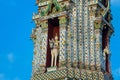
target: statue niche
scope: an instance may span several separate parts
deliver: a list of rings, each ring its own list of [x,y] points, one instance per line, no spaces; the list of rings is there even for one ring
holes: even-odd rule
[[[58,55],[59,49],[58,50],[59,44],[58,45],[59,40],[59,21],[58,17],[54,17],[56,18],[48,19],[48,35],[47,48],[47,52],[46,59],[47,57],[46,64],[46,68],[52,67],[56,67],[54,66],[58,67],[59,65],[59,55],[58,57],[59,53]]]
[[[102,36],[102,46],[103,54],[105,62],[105,71],[109,73],[110,71],[109,61],[109,57],[110,51],[109,53],[109,48],[108,45],[109,47],[108,43],[109,45],[108,41],[109,43],[108,31],[109,31],[107,27],[105,27],[104,29],[103,27]]]

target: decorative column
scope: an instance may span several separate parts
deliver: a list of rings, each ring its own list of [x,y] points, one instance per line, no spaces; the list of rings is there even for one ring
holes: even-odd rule
[[[95,53],[96,55],[95,50],[95,33],[94,22],[96,11],[96,6],[94,5],[89,5],[89,27],[90,25],[89,31],[90,35],[89,33],[90,43],[89,41],[90,49],[90,56],[89,54],[90,58],[90,68],[91,70],[95,70]],[[91,2],[91,1],[90,0],[90,2]]]
[[[66,21],[66,15],[61,16],[59,17],[59,21],[60,35],[60,40],[59,47],[60,45],[59,52],[59,68],[65,68],[66,63],[65,65],[66,56],[65,53],[66,55],[66,28],[67,24],[66,26],[67,19]]]
[[[33,74],[37,73],[39,69],[40,62],[39,57],[40,59],[40,53],[38,52],[41,52],[40,47],[40,45],[36,43],[40,43],[40,36],[42,32],[41,26],[40,28],[39,25],[38,20],[35,20],[36,25],[36,29],[35,27],[32,31],[31,39],[32,37],[34,44],[34,57],[32,63],[33,68],[32,66],[33,70],[32,68],[33,72],[32,70]],[[38,35],[38,33],[39,33],[39,34]],[[41,72],[41,71],[40,70],[40,72]]]
[[[78,28],[77,24],[77,20],[76,22],[77,16],[77,9],[76,4],[72,10],[73,14],[72,12],[73,23],[72,21],[72,27],[71,25],[72,29],[72,33],[73,37],[72,40],[72,44],[71,42],[72,46],[70,47],[73,47],[73,54],[72,52],[73,56],[73,67],[76,67],[77,65],[78,60],[77,59],[77,55],[78,57],[77,52],[78,54],[77,47],[77,26]]]
[[[101,20],[97,22],[94,22],[95,29],[95,33],[96,43],[95,42],[96,50],[95,48],[96,53],[95,51],[96,55],[95,55],[96,57],[95,61],[96,59],[96,66],[97,70],[101,70],[102,69],[100,68],[104,66],[101,66],[101,62],[103,62],[103,61],[102,57],[103,59],[102,54],[102,29],[101,31],[102,27],[102,24]]]
[[[36,75],[40,73],[44,73],[45,72],[46,62],[46,43],[47,45],[46,40],[47,36],[46,38],[47,32],[46,33],[45,28],[47,28],[47,23],[46,25],[47,21],[43,22],[45,21],[40,21],[37,19],[35,20],[36,26],[36,28],[32,30],[32,34],[31,38],[33,39],[34,43],[34,56],[32,64],[33,66],[33,70],[32,68],[33,72],[33,75]]]
[[[41,38],[42,39],[40,48],[41,50],[41,56],[40,60],[41,58],[41,62],[40,66],[42,70],[42,72],[45,72],[46,68],[45,70],[46,66],[47,54],[47,45],[48,31],[48,24],[46,19],[45,21],[41,21],[41,25],[42,29]]]
[[[83,61],[84,51],[83,53],[84,50],[84,46],[83,48],[84,44],[83,41],[84,43],[84,38],[83,40],[84,36],[83,33],[84,35],[84,22],[83,24],[84,20],[84,16],[83,18],[84,10],[83,12],[84,3],[83,5],[84,0],[80,0],[78,4],[80,5],[78,7],[79,11],[78,9],[79,14],[78,19],[79,17],[78,24],[79,22],[78,31],[79,35],[78,33],[79,39],[79,57],[78,55],[79,59],[79,66],[82,70],[83,66]]]
[[[68,6],[67,7],[67,12],[68,10],[67,14],[68,12],[67,16],[68,15],[66,19],[67,19],[67,32],[66,30],[67,34],[67,41],[66,39],[67,43],[67,54],[66,52],[67,56],[67,61],[68,59],[67,64],[68,62],[67,67],[68,68],[70,69],[72,67],[73,61],[73,53],[72,55],[73,51],[72,48],[73,50],[72,42],[73,44],[72,38],[73,40],[73,32],[72,34],[73,28],[72,30],[73,26],[72,28],[73,19],[72,21],[73,17],[72,18],[73,15],[72,14],[73,10],[72,12],[73,5],[74,4],[70,2]]]
[[[83,13],[84,17],[84,26],[83,24],[84,28],[84,63],[85,61],[84,65],[85,63],[85,68],[88,69],[89,69],[90,57],[89,59],[90,54],[89,45],[89,17],[88,4],[88,0],[85,0],[83,4],[84,4],[84,15]]]

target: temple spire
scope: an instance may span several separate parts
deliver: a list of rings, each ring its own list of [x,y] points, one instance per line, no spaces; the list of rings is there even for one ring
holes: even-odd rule
[[[33,39],[34,43],[34,47],[33,68],[32,76],[31,80],[58,80],[56,79],[63,80],[113,80],[110,70],[111,70],[110,65],[110,37],[114,31],[114,29],[111,23],[110,1],[108,0],[36,0],[36,2],[38,6],[38,12],[37,14],[33,14],[33,19],[35,22],[36,27],[32,30],[32,33],[31,38]]]

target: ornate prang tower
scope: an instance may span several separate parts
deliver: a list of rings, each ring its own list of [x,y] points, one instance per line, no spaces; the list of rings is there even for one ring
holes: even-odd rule
[[[38,5],[38,12],[33,14],[33,19],[36,25],[36,26],[32,31],[31,39],[32,37],[34,44],[34,56],[32,64],[33,66],[32,72],[32,76],[31,80],[113,80],[111,73],[110,66],[110,38],[113,32],[114,32],[111,22],[112,16],[111,18],[110,4],[110,0],[36,0],[36,4]]]

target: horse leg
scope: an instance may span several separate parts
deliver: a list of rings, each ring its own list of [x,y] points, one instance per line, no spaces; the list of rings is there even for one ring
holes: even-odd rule
[[[54,64],[56,67],[57,63],[57,58],[58,54],[56,49],[55,56],[55,64]]]
[[[53,61],[54,57],[52,49],[51,52],[51,58],[52,56],[51,61],[51,68],[53,65]]]

